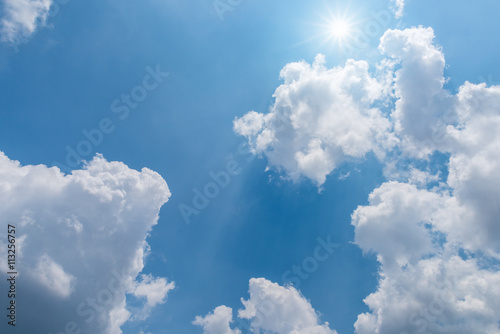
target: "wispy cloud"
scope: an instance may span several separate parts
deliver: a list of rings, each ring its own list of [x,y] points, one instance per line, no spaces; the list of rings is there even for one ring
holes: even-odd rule
[[[33,35],[37,28],[46,24],[47,19],[53,0],[3,0],[3,5],[5,13],[0,23],[0,38],[3,42],[7,42],[13,44],[18,44],[23,40],[28,38]]]
[[[396,6],[395,13],[395,17],[397,18],[401,18],[404,14],[404,9],[405,3],[404,1],[406,0],[393,0],[394,5]]]

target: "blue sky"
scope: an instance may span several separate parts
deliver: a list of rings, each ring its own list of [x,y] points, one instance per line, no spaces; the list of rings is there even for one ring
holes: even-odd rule
[[[162,176],[172,195],[165,204],[152,195],[157,187],[131,200],[130,207],[137,208],[137,216],[128,223],[132,226],[144,216],[151,217],[133,246],[112,246],[123,239],[113,237],[102,251],[95,237],[79,240],[105,257],[109,255],[111,267],[97,267],[81,277],[65,268],[61,255],[45,244],[47,256],[64,269],[71,283],[64,298],[43,297],[56,307],[74,308],[87,293],[98,290],[108,281],[99,275],[122,261],[126,268],[134,259],[121,257],[121,247],[148,248],[140,273],[176,282],[160,302],[148,304],[137,289],[126,295],[130,319],[119,326],[123,333],[229,333],[191,324],[197,315],[203,317],[222,304],[234,310],[232,330],[246,331],[236,312],[243,307],[240,298],[253,300],[248,291],[250,278],[262,278],[279,284],[288,293],[295,290],[282,280],[284,273],[313,255],[320,237],[340,246],[296,287],[319,315],[317,325],[339,333],[397,333],[419,329],[402,314],[399,328],[379,320],[379,327],[357,317],[378,308],[362,300],[374,292],[396,291],[381,284],[381,277],[389,277],[386,283],[407,284],[395,270],[388,254],[404,254],[394,260],[399,266],[420,268],[428,257],[450,264],[449,249],[428,251],[425,241],[410,251],[376,238],[382,235],[402,241],[410,226],[397,233],[381,222],[400,219],[435,225],[431,230],[474,258],[497,262],[499,250],[478,232],[478,241],[468,243],[457,230],[466,235],[471,221],[446,223],[444,209],[459,213],[453,204],[484,223],[485,234],[497,235],[498,227],[488,219],[499,212],[495,205],[477,204],[481,198],[498,199],[498,189],[475,189],[472,184],[498,184],[498,177],[465,165],[464,160],[480,160],[495,167],[495,148],[483,154],[481,141],[473,133],[489,133],[472,121],[490,115],[485,123],[496,124],[498,92],[487,88],[500,83],[498,2],[407,1],[402,17],[395,17],[396,5],[388,0],[364,1],[242,1],[219,16],[212,0],[192,2],[166,1],[38,1],[51,6],[46,18],[38,18],[34,31],[7,31],[3,20],[0,65],[0,151],[21,165],[58,165],[67,174],[80,169],[99,152],[106,160],[95,163],[97,170],[112,160],[124,163],[124,176],[146,167]],[[380,115],[367,118],[370,123],[386,118],[389,127],[372,129],[400,141],[393,146],[388,139],[363,150],[351,143],[338,144],[344,137],[324,138],[307,124],[300,131],[281,134],[272,122],[261,124],[258,131],[272,130],[277,142],[261,146],[248,112],[290,116],[277,105],[276,89],[285,84],[279,73],[287,65],[302,61],[312,66],[318,53],[325,56],[324,69],[344,68],[348,58],[368,63],[367,76],[388,88],[370,100],[370,108],[380,108]],[[417,95],[439,74],[440,58],[430,65],[422,60],[419,47],[426,43],[425,52],[445,58],[443,88],[458,101],[448,107],[458,109],[459,121],[450,121],[445,131],[453,144],[435,147],[433,152],[417,152],[411,147],[425,141],[417,130],[440,123],[446,99],[441,91]],[[374,222],[380,217],[363,208],[377,207],[368,196],[377,189],[396,193],[395,181],[405,193],[419,198],[365,231],[353,213]],[[185,220],[180,207],[193,206],[194,189],[202,190],[211,180],[210,172],[219,173],[236,160],[238,171],[208,205]],[[285,145],[292,136],[299,146],[302,138],[334,140],[321,159],[309,165],[291,167],[288,162],[309,151]],[[21,202],[41,190],[25,179],[20,191],[6,197],[15,199],[3,213],[13,221],[26,217],[26,205],[44,202],[33,197],[33,202]],[[88,131],[98,128],[104,119],[111,130],[90,147],[77,166],[67,166],[67,149],[76,150]],[[59,217],[58,205],[33,209],[34,224],[20,223],[19,235],[34,233]],[[34,306],[19,309],[18,328],[2,327],[15,334],[31,329],[40,311]],[[52,277],[29,269],[39,263],[37,248],[25,253],[26,278],[19,277],[19,291],[30,284],[32,277]],[[313,114],[316,99],[326,97],[313,85],[288,106],[294,111],[309,103]],[[122,121],[112,105],[124,107],[121,95],[147,93]],[[476,320],[464,319],[454,303],[446,333],[468,328]],[[484,327],[476,327],[477,332],[500,333],[498,316],[477,315]],[[69,189],[67,215],[84,215],[78,205],[87,198],[74,195]],[[419,220],[410,209],[423,204],[442,202],[435,210]],[[353,39],[371,26],[377,28],[363,48],[353,47]],[[342,37],[332,35],[330,23],[342,17],[350,31]],[[407,43],[416,49],[400,55],[400,37],[385,31],[407,31]],[[480,92],[458,95],[465,82],[488,84]],[[383,70],[394,80],[385,84],[374,68],[386,60],[395,62]],[[498,303],[487,302],[479,292],[468,297],[485,302],[485,309],[500,315]],[[67,320],[48,320],[42,329],[56,333]],[[486,269],[492,287],[498,280],[498,269],[493,265]],[[432,42],[418,42],[425,27],[433,28]],[[473,93],[478,95],[470,117],[462,116]],[[3,0],[1,15],[6,20],[13,1]],[[94,333],[109,332],[105,322],[91,325]],[[407,174],[416,169],[425,174],[426,181],[418,181]],[[80,293],[79,283],[96,280],[98,284]],[[335,166],[318,172],[319,165],[335,159]],[[419,100],[433,96],[418,106],[395,102]],[[436,118],[416,112],[436,108]],[[462,179],[464,173],[477,171],[477,179]],[[273,325],[252,328],[279,333]],[[384,54],[379,47],[383,34],[387,41]],[[95,183],[82,181],[82,189],[90,190]],[[157,85],[149,91],[142,88],[145,82]],[[100,211],[102,200],[96,200],[96,220]],[[12,34],[23,38],[22,44],[9,38]],[[157,204],[161,207],[156,226],[155,213]],[[455,288],[457,300],[467,299]],[[342,108],[332,104],[326,113]],[[393,313],[388,305],[378,311]],[[313,72],[307,82],[319,80]],[[464,149],[468,141],[479,145]],[[60,317],[75,317],[85,323],[71,312]],[[471,277],[487,273],[478,269]],[[31,301],[28,292],[20,300]],[[96,221],[97,227],[112,222]],[[153,77],[155,71],[169,74]],[[67,247],[82,247],[79,241]],[[430,302],[414,297],[425,306]],[[150,246],[137,245],[145,239]],[[464,139],[450,129],[454,126]],[[403,125],[415,122],[414,129]],[[342,71],[329,78],[342,77]],[[414,295],[428,296],[421,290]]]

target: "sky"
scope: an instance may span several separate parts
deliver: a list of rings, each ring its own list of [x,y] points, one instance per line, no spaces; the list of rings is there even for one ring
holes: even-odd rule
[[[247,1],[243,0],[159,1],[0,0],[0,291],[1,333],[130,334],[194,333],[215,334],[327,334],[500,333],[500,177],[500,85],[498,1],[361,0],[341,1]],[[8,249],[16,249],[14,270],[10,266]]]

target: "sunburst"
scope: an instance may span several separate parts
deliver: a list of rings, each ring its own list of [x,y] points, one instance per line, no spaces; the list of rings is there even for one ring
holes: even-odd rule
[[[334,19],[329,25],[328,30],[332,37],[338,40],[342,40],[348,37],[351,33],[351,26],[349,22],[343,19]]]

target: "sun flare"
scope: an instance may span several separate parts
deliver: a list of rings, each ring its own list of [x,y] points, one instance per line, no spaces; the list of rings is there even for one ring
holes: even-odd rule
[[[330,34],[335,38],[341,40],[349,36],[351,30],[349,22],[345,20],[337,19],[338,20],[334,20],[330,23],[329,30]]]

